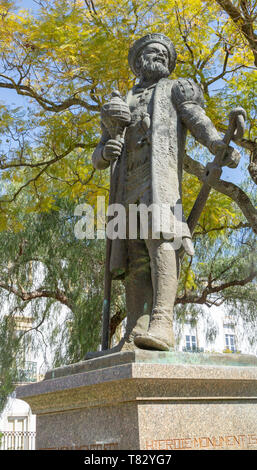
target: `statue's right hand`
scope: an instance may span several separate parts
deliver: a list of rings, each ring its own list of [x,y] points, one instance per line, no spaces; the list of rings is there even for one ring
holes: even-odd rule
[[[109,140],[108,140],[104,147],[103,152],[103,158],[108,161],[110,161],[110,162],[115,160],[121,155],[123,147],[123,143],[117,140],[111,139]]]

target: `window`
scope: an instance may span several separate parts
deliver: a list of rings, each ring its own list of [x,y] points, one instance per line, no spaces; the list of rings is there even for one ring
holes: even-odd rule
[[[26,416],[15,417],[13,416],[9,416],[8,419],[8,430],[15,432],[23,432],[28,430],[28,417]]]
[[[225,334],[225,339],[226,349],[228,349],[233,352],[237,351],[236,350],[236,346],[235,335],[233,334]]]
[[[8,430],[3,433],[1,445],[1,450],[22,450],[29,449],[28,444],[29,433],[28,432],[28,416],[8,416]]]
[[[194,336],[186,335],[186,350],[195,351],[197,348],[196,340],[196,336]]]

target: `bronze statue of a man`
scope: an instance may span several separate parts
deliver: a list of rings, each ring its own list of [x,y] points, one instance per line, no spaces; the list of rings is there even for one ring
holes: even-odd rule
[[[146,239],[117,239],[111,240],[111,251],[108,268],[113,278],[124,278],[126,294],[127,322],[125,336],[113,351],[133,350],[137,348],[168,351],[174,349],[173,322],[173,308],[176,296],[179,273],[179,257],[181,249],[170,249],[175,238],[180,236],[182,249],[192,256],[194,252],[190,231],[183,215],[177,224],[172,223],[176,217],[175,207],[181,203],[181,183],[187,130],[214,155],[226,146],[203,108],[203,95],[201,89],[192,81],[185,79],[167,79],[175,67],[176,59],[176,51],[170,39],[162,34],[147,34],[135,42],[129,52],[128,61],[133,72],[140,80],[129,92],[126,99],[131,115],[131,123],[126,129],[124,143],[111,137],[109,130],[102,122],[102,137],[92,156],[94,168],[102,170],[113,164],[110,197],[110,203],[119,203],[128,208],[129,204],[166,205],[170,208],[170,231],[157,239],[150,234]],[[149,227],[152,220],[149,215]],[[178,234],[174,226],[179,228]]]

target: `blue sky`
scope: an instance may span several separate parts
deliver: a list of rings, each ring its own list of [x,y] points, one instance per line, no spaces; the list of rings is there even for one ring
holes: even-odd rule
[[[23,97],[18,95],[15,91],[0,88],[0,100],[9,105],[12,105],[16,107],[19,106],[24,106],[24,101],[25,101]],[[25,9],[36,10],[38,6],[37,5],[33,0],[17,0],[16,3],[18,8]]]
[[[19,0],[18,2],[17,0],[17,5],[22,8],[32,9],[36,9],[37,8],[37,4],[32,0]]]

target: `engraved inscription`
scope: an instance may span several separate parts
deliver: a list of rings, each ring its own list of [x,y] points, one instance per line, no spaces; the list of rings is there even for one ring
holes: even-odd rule
[[[220,449],[230,447],[235,448],[246,449],[252,446],[257,446],[257,435],[253,434],[249,434],[245,435],[240,435],[215,436],[209,437],[198,437],[176,438],[160,440],[146,440],[144,450],[173,450],[202,449]]]
[[[79,446],[74,445],[72,446],[50,447],[46,448],[40,448],[36,450],[111,450],[118,449],[118,442],[110,442],[108,443],[100,443],[86,444]]]

